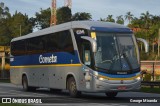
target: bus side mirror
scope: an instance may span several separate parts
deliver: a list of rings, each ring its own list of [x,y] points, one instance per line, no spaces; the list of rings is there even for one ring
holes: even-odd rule
[[[149,51],[149,46],[148,42],[144,39],[140,38],[137,38],[137,40],[143,42],[145,47],[145,52],[148,53]]]
[[[92,52],[97,52],[97,44],[96,40],[90,37],[85,36],[81,36],[82,39],[88,40],[91,44],[92,48]]]

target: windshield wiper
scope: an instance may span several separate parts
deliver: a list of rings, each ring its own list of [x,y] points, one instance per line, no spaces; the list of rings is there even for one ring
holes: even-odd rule
[[[97,68],[103,70],[109,71],[109,69],[107,69],[95,66],[95,68]]]
[[[112,63],[112,61],[110,60],[105,60],[100,62],[101,63],[108,62]]]
[[[127,56],[126,57],[126,53],[122,53],[122,55],[128,64],[129,68],[132,70],[133,69],[131,64]],[[122,64],[122,63],[121,62],[121,64]]]

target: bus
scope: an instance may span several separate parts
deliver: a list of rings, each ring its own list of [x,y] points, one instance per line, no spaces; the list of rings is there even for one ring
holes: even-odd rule
[[[132,31],[127,27],[115,23],[95,21],[74,21],[52,26],[48,28],[23,36],[15,38],[11,40],[11,53],[10,62],[11,66],[10,71],[10,78],[12,83],[18,85],[22,85],[25,91],[34,90],[37,88],[48,88],[54,91],[59,90],[68,90],[71,97],[76,97],[80,96],[81,92],[104,93],[109,97],[115,97],[118,92],[123,92],[136,90],[140,89],[141,85],[140,57],[137,42],[138,39],[144,43],[146,52],[148,51],[148,44],[145,40],[140,38],[136,39]]]

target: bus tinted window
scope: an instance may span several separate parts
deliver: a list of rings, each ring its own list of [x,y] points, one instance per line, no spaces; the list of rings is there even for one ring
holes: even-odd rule
[[[45,46],[46,42],[44,38],[45,37],[39,36],[41,37],[36,37],[28,39],[27,40],[27,54],[34,54],[41,53],[45,52]]]
[[[14,55],[21,55],[26,54],[25,47],[26,49],[25,42],[24,40],[18,40],[20,41],[12,42],[11,45],[11,54]]]
[[[12,51],[12,55],[18,55],[33,54],[37,54],[49,52],[65,52],[74,53],[74,49],[73,47],[71,35],[69,30],[67,30],[65,31],[59,32],[46,35],[35,37],[23,40],[17,41],[11,43]],[[25,50],[26,47],[26,52]]]
[[[68,52],[73,53],[74,51],[72,41],[72,39],[69,31],[65,31],[60,34],[61,36],[59,37],[61,37],[59,42],[64,42],[60,45],[61,47],[60,48],[66,52]]]
[[[61,31],[63,32],[59,32],[52,34],[48,35],[47,39],[48,37],[47,44],[47,50],[53,52],[66,52],[73,53],[74,52],[74,48],[73,47],[71,35],[69,31]]]

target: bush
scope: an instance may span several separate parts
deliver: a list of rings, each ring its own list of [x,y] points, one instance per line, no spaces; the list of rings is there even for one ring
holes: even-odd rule
[[[145,74],[143,78],[143,81],[151,81],[151,76],[152,78],[151,74]]]

